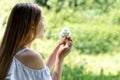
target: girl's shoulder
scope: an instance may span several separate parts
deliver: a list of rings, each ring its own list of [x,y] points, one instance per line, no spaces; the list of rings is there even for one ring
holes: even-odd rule
[[[43,68],[45,65],[42,58],[40,54],[32,50],[28,50],[26,51],[25,51],[20,54],[15,56],[21,63],[30,68],[33,69],[39,70]]]

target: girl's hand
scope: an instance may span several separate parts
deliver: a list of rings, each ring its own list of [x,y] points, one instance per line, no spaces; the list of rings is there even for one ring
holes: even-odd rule
[[[64,59],[67,54],[68,56],[68,54],[70,51],[72,44],[72,39],[71,38],[67,38],[59,42],[58,47],[56,53],[55,67],[52,75],[52,80],[61,80],[62,70],[62,64]]]
[[[57,45],[48,59],[46,63],[46,64],[49,68],[50,69],[53,65],[56,60],[57,56],[56,58],[58,52],[59,52],[61,51],[57,51],[60,49],[61,45],[65,45],[66,43],[66,39],[62,40],[57,44]],[[68,38],[69,41],[71,41],[71,38]]]
[[[66,55],[68,55],[69,51],[70,52],[72,45],[72,39],[70,37],[64,40],[59,43],[59,48],[57,52],[56,58],[62,61],[63,61]]]

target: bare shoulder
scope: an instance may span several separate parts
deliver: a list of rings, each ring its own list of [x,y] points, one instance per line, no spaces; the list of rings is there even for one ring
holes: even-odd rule
[[[45,65],[40,54],[36,52],[31,50],[29,50],[25,51],[25,52],[21,54],[16,56],[16,57],[21,63],[30,68],[40,70],[38,69],[42,69]]]

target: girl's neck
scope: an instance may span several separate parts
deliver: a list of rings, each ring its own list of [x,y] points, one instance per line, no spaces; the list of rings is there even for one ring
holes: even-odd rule
[[[31,48],[31,43],[28,44],[23,47],[30,48]]]

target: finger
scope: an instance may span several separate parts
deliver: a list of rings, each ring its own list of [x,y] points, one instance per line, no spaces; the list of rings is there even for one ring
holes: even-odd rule
[[[72,46],[72,41],[68,41],[68,45],[70,49]]]
[[[65,44],[67,42],[65,40],[61,40],[59,43],[59,45]]]
[[[66,43],[65,47],[69,49],[72,47],[72,42],[67,40],[66,39]]]
[[[68,40],[66,40],[65,43],[64,47],[67,48],[68,48]]]
[[[66,38],[70,41],[72,41],[72,38],[70,37]]]

